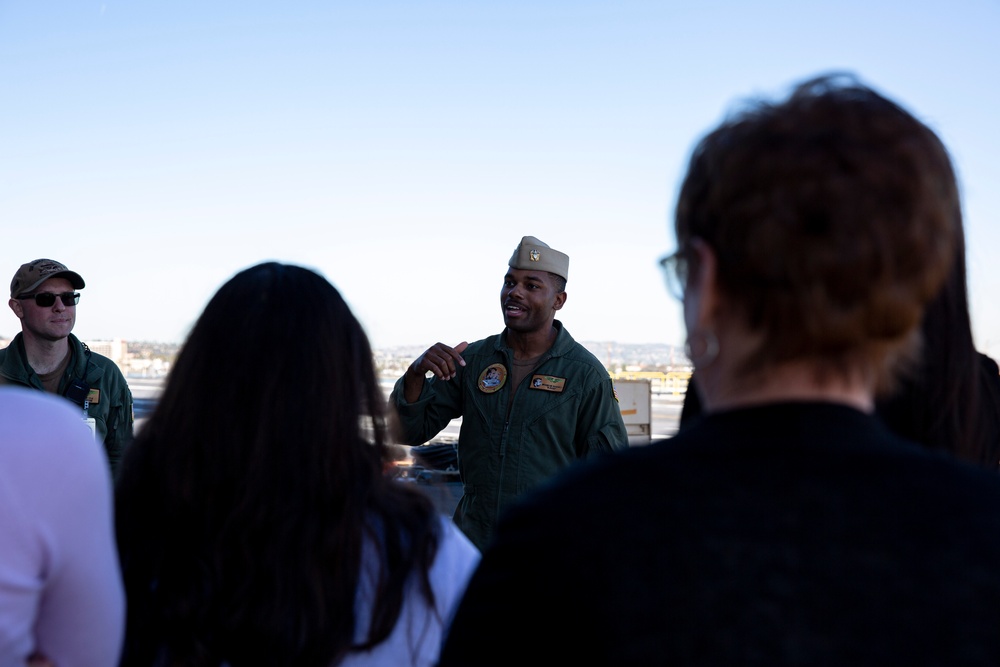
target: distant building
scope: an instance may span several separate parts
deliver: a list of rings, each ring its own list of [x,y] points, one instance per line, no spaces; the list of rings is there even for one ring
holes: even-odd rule
[[[86,345],[94,352],[107,357],[114,361],[124,373],[126,369],[128,358],[128,347],[126,342],[117,338],[109,341],[95,340],[85,341]]]
[[[177,345],[157,343],[145,343],[141,342],[130,345],[124,340],[117,338],[109,341],[103,340],[85,341],[90,349],[111,359],[120,369],[126,377],[132,377],[159,378],[167,375],[177,351]]]

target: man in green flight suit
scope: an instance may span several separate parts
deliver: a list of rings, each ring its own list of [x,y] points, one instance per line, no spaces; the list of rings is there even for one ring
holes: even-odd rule
[[[111,359],[93,352],[72,333],[80,294],[74,290],[86,287],[83,278],[60,262],[48,259],[38,259],[21,266],[12,279],[9,306],[21,323],[22,330],[5,349],[0,349],[0,383],[20,385],[61,395],[81,407],[81,417],[104,447],[113,475],[125,447],[132,440],[134,424],[132,394],[121,371]]]
[[[453,347],[438,342],[420,355],[397,381],[390,396],[404,445],[421,445],[438,434],[453,418],[462,417],[458,446],[459,470],[464,490],[453,519],[480,550],[490,541],[499,515],[511,502],[577,459],[628,447],[628,437],[609,373],[592,353],[574,340],[555,315],[565,305],[569,257],[531,236],[524,236],[511,257],[499,298],[506,328],[501,333],[472,343],[462,342]]]

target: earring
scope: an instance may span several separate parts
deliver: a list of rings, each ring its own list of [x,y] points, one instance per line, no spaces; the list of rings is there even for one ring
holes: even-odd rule
[[[719,352],[719,340],[711,329],[705,330],[697,330],[689,333],[685,341],[685,352],[687,356],[696,367],[704,367],[710,365],[715,359]]]

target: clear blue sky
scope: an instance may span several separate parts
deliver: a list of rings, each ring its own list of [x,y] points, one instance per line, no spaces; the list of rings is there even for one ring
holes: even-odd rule
[[[0,0],[0,275],[5,286],[20,263],[43,256],[62,261],[86,277],[76,331],[81,337],[181,342],[208,299],[234,272],[268,258],[303,264],[324,273],[351,303],[377,347],[471,340],[500,331],[499,290],[508,258],[522,235],[533,235],[570,255],[569,298],[561,318],[577,340],[681,343],[679,308],[666,294],[655,261],[674,244],[668,221],[683,167],[693,143],[739,101],[754,94],[779,95],[798,80],[831,70],[848,70],[908,108],[937,131],[952,152],[962,183],[969,243],[974,326],[980,347],[1000,356],[1000,307],[992,297],[1000,288],[1000,128],[1000,1],[901,1],[530,1],[344,2]],[[5,309],[0,336],[17,332],[17,319]]]

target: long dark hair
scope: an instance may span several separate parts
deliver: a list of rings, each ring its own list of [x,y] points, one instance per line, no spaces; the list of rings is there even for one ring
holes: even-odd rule
[[[922,324],[923,350],[919,364],[905,376],[895,394],[877,402],[877,412],[892,430],[926,446],[949,450],[960,458],[996,470],[1000,459],[1000,429],[996,391],[999,382],[995,364],[978,352],[974,344],[969,311],[964,240],[960,234],[952,268],[942,289],[926,310]]]
[[[182,348],[155,411],[139,431],[124,458],[116,492],[117,535],[128,600],[127,635],[122,665],[288,664],[325,666],[338,663],[351,649],[372,647],[390,634],[400,614],[408,578],[416,572],[422,595],[433,605],[428,573],[440,540],[433,504],[425,495],[382,474],[386,453],[385,397],[377,382],[370,345],[363,329],[335,287],[313,270],[269,261],[241,271],[221,287],[205,308]],[[367,639],[356,646],[355,598],[362,566],[362,545],[369,542],[381,558]]]

